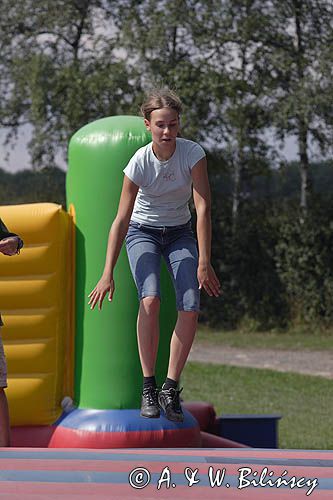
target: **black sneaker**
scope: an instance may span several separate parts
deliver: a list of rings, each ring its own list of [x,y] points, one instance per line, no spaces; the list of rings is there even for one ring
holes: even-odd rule
[[[141,404],[141,411],[140,416],[148,418],[158,418],[160,415],[160,411],[158,401],[158,388],[151,386],[143,389]]]
[[[180,402],[180,394],[183,389],[178,390],[173,388],[167,389],[162,388],[158,395],[158,401],[160,406],[164,411],[167,418],[172,421],[179,422],[183,422],[184,418]]]

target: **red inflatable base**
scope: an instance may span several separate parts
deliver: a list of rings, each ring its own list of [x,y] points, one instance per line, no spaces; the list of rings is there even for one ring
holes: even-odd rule
[[[185,414],[189,425],[185,427],[174,423],[173,428],[163,428],[163,419],[138,419],[138,425],[149,425],[153,427],[146,429],[134,429],[130,425],[126,431],[126,422],[115,424],[110,433],[110,421],[105,421],[103,425],[97,426],[96,411],[87,410],[86,420],[80,415],[81,411],[77,410],[72,413],[72,419],[78,414],[78,420],[71,426],[63,425],[71,415],[64,415],[63,420],[56,425],[50,426],[29,426],[12,428],[11,444],[15,447],[66,448],[86,448],[97,449],[120,448],[225,448],[241,448],[248,447],[243,444],[229,440],[215,434],[216,430],[216,418],[214,409],[211,404],[203,402],[189,402],[183,404]]]
[[[60,427],[58,427],[53,434],[50,440],[48,447],[53,448],[86,448],[97,449],[120,448],[154,448],[201,447],[201,435],[197,428],[173,430],[147,431],[115,432],[110,433],[106,432],[93,432],[68,429]]]

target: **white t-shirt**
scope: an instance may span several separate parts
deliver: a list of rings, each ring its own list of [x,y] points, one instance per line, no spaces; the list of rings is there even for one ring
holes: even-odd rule
[[[185,224],[191,219],[188,203],[192,193],[192,183],[191,170],[196,163],[206,155],[203,148],[195,142],[177,137],[175,153],[166,161],[160,161],[153,152],[151,143],[139,149],[133,156],[124,170],[125,175],[139,187],[131,219],[140,223],[155,226],[175,226]]]

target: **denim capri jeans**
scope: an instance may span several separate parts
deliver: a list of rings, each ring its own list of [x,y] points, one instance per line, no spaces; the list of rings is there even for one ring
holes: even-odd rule
[[[199,311],[200,305],[200,292],[197,278],[198,256],[197,242],[194,236],[191,226],[191,221],[183,225],[157,227],[130,221],[129,228],[125,240],[130,267],[138,292],[139,300],[153,296],[161,298],[160,285],[160,276],[161,256],[164,258],[175,288],[177,311]]]

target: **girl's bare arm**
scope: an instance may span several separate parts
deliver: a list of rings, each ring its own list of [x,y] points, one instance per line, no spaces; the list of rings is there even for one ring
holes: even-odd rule
[[[115,288],[113,277],[113,271],[117,261],[125,237],[127,232],[136,197],[139,187],[134,183],[125,175],[116,217],[113,222],[109,233],[107,249],[104,270],[98,283],[89,295],[89,303],[92,310],[98,302],[99,309],[101,309],[104,298],[107,292],[110,292],[108,297],[111,302]]]
[[[199,288],[203,287],[210,296],[218,296],[222,293],[220,283],[211,264],[211,200],[210,189],[207,170],[207,163],[206,158],[202,158],[192,169],[193,191],[193,195],[197,216],[197,232],[199,252],[198,274]]]

